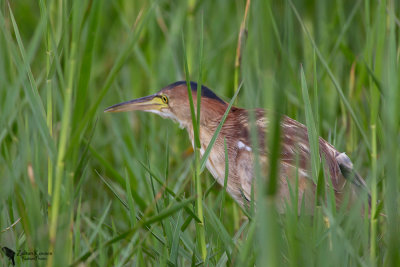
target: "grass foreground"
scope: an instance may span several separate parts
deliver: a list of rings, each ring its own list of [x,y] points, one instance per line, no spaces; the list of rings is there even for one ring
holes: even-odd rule
[[[60,0],[14,1],[0,0],[0,248],[0,265],[11,265],[10,255],[5,248],[13,250],[16,266],[336,266],[400,266],[400,193],[400,3],[394,0],[339,0],[229,1],[115,0]],[[227,101],[244,108],[264,107],[307,124],[312,142],[319,135],[348,155],[370,188],[372,203],[370,215],[365,208],[366,200],[362,199],[350,209],[335,209],[327,189],[327,202],[316,201],[314,214],[298,213],[296,199],[287,204],[285,214],[277,214],[276,182],[272,178],[268,184],[260,184],[259,204],[255,213],[243,211],[214,180],[207,170],[202,171],[197,148],[192,154],[187,133],[171,122],[154,115],[137,112],[113,115],[103,113],[104,108],[116,103],[151,94],[174,81],[187,79],[201,82]],[[314,156],[312,173],[316,183],[324,179],[318,159]],[[271,151],[280,151],[276,136],[270,139]],[[271,164],[280,160],[276,153],[271,155]],[[267,174],[257,173],[257,181]]]

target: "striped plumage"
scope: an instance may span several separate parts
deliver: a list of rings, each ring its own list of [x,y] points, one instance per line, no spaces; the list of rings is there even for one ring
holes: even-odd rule
[[[206,167],[219,184],[224,185],[225,169],[225,160],[224,139],[226,139],[229,158],[229,168],[227,186],[228,193],[241,205],[246,207],[251,199],[251,190],[254,179],[254,149],[258,150],[260,164],[263,176],[268,180],[269,168],[269,154],[268,147],[265,143],[269,133],[270,113],[262,109],[254,109],[255,121],[258,132],[258,147],[252,147],[250,139],[249,111],[236,107],[232,107],[206,163]],[[303,124],[282,115],[281,124],[281,149],[279,165],[279,178],[278,195],[280,199],[280,207],[283,207],[285,199],[289,198],[291,187],[293,191],[298,176],[298,182],[299,204],[303,201],[307,207],[313,207],[315,198],[316,185],[311,178],[310,165],[311,158],[307,130]],[[155,113],[165,118],[169,118],[177,122],[187,130],[192,144],[194,139],[186,82],[182,81],[169,85],[154,95],[147,97],[118,104],[107,109],[108,112],[114,112],[132,110],[141,110]],[[353,171],[352,163],[346,155],[338,151],[324,139],[319,138],[320,159],[323,160],[325,168],[334,190],[337,206],[341,204],[347,190],[350,194],[350,200],[355,199],[361,187],[366,189],[365,183],[361,177]],[[201,96],[200,137],[202,155],[207,147],[229,104],[216,96],[208,87],[202,86]],[[191,82],[191,89],[195,92],[198,84]],[[193,100],[196,104],[196,93],[192,93]],[[326,181],[327,186],[331,183]]]

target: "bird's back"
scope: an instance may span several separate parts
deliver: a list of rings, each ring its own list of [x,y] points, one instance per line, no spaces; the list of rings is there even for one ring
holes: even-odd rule
[[[244,109],[233,107],[230,112],[207,162],[207,167],[222,186],[224,179],[224,172],[217,172],[217,170],[224,170],[225,158],[223,144],[226,138],[229,157],[228,191],[239,204],[247,206],[251,198],[252,185],[254,178],[254,148],[258,151],[262,175],[268,179],[269,171],[269,160],[270,152],[266,143],[268,139],[270,122],[267,111],[260,109],[254,110],[255,122],[258,133],[258,145],[253,147],[250,136],[249,112]],[[290,194],[295,190],[296,180],[298,178],[299,201],[305,201],[306,206],[313,207],[315,198],[316,185],[313,180],[310,169],[311,155],[307,129],[304,125],[283,115],[281,121],[281,135],[278,188],[278,195],[283,208],[285,198],[290,200]],[[362,178],[354,173],[350,159],[344,154],[336,150],[333,146],[323,139],[319,137],[319,151],[321,163],[325,166],[326,176],[330,178],[330,182],[326,181],[327,186],[332,184],[336,199],[336,204],[340,205],[343,200],[344,193],[348,188],[352,196],[358,191],[357,187],[366,187]],[[214,131],[201,131],[203,135],[208,135],[203,145],[206,147]],[[215,129],[221,118],[215,116]],[[351,179],[352,183],[347,182]],[[345,184],[353,184],[348,186]]]

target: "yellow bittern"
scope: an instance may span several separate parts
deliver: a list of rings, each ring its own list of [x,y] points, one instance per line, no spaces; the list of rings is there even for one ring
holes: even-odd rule
[[[254,109],[260,147],[255,148],[251,146],[249,114],[248,110],[232,106],[206,162],[207,168],[220,185],[224,186],[225,168],[225,156],[224,139],[226,139],[229,164],[227,184],[227,192],[241,205],[246,208],[251,200],[252,184],[254,180],[254,159],[253,148],[258,150],[260,163],[267,179],[269,159],[269,152],[265,142],[267,138],[271,112],[260,109]],[[307,128],[302,124],[284,115],[281,120],[281,149],[279,165],[278,194],[281,209],[285,199],[290,198],[290,191],[294,191],[297,178],[299,203],[304,202],[307,208],[314,205],[316,186],[311,176],[310,166],[311,156]],[[194,135],[187,86],[186,81],[179,81],[165,87],[157,93],[152,95],[114,105],[106,109],[105,112],[115,112],[139,110],[158,114],[162,117],[171,119],[187,130],[190,140],[194,145]],[[361,188],[366,189],[365,181],[353,170],[353,164],[347,155],[336,150],[333,146],[323,139],[319,138],[320,161],[324,161],[326,170],[330,177],[330,182],[326,181],[327,185],[332,184],[336,202],[339,207],[343,200],[345,192],[349,192],[350,198],[354,199]],[[200,152],[202,157],[228,106],[226,102],[221,99],[207,87],[201,86],[200,128],[199,130],[201,147]],[[197,83],[190,82],[194,104],[196,102]]]

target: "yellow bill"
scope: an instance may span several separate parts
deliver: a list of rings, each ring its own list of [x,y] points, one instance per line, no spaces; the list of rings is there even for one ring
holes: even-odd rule
[[[161,96],[159,95],[152,95],[144,97],[125,102],[117,104],[107,108],[104,112],[117,112],[134,111],[138,110],[145,111],[159,111],[163,108],[168,107],[168,105],[164,103]]]

